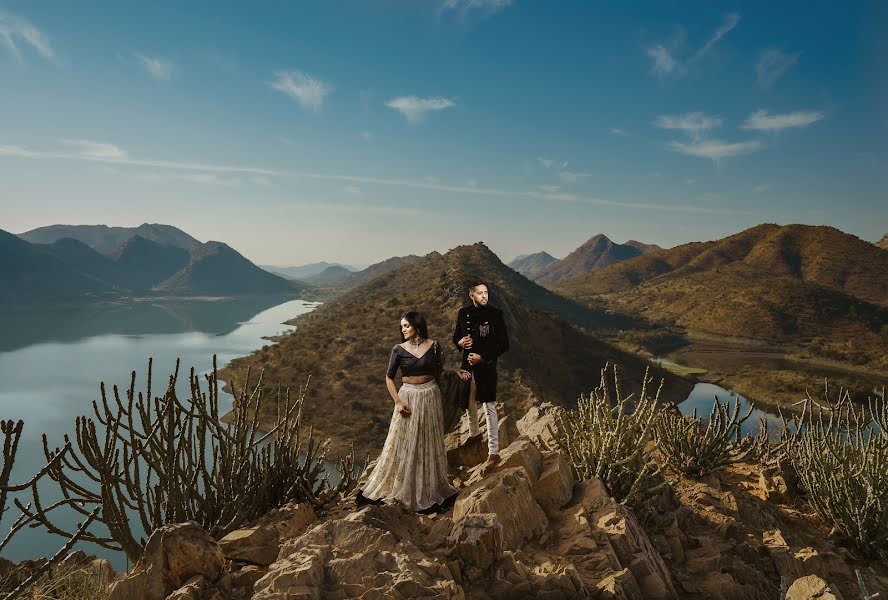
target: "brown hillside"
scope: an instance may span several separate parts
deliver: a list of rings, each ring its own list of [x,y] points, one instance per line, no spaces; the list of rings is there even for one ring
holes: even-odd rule
[[[888,233],[886,233],[875,245],[885,250],[888,250]]]
[[[649,244],[634,240],[629,240],[623,244],[623,245],[635,248],[639,250],[644,254],[651,254],[662,251],[663,248],[655,244]]]
[[[601,233],[591,238],[563,259],[539,271],[533,279],[542,284],[551,284],[557,281],[573,277],[590,272],[642,255],[642,250],[632,246],[616,244]]]
[[[855,363],[884,362],[882,329],[888,325],[888,254],[855,237],[829,227],[760,225],[720,241],[688,244],[651,256],[641,257],[554,285],[552,289],[583,302],[606,300],[614,308],[658,320],[668,320],[693,331],[771,341],[808,343],[814,337],[854,345]]]
[[[609,359],[623,365],[627,381],[641,381],[644,362],[613,347],[557,317],[542,311],[540,307],[582,309],[529,281],[504,265],[484,244],[457,247],[445,255],[433,253],[352,290],[294,321],[298,329],[269,348],[234,361],[223,371],[226,379],[240,382],[248,365],[265,368],[265,384],[299,388],[310,374],[312,378],[308,407],[315,430],[323,437],[331,437],[334,449],[343,450],[353,441],[359,449],[377,450],[384,440],[393,406],[384,386],[384,372],[392,344],[398,343],[398,317],[407,310],[419,310],[427,316],[431,336],[439,341],[447,351],[449,368],[456,367],[457,353],[449,340],[456,314],[466,298],[465,284],[480,273],[490,282],[492,304],[502,309],[510,330],[511,348],[501,361],[500,397],[509,411],[525,409],[530,394],[560,404],[573,404],[579,394],[597,383],[601,366]],[[690,381],[674,378],[666,388],[671,399],[684,399],[691,386]]]

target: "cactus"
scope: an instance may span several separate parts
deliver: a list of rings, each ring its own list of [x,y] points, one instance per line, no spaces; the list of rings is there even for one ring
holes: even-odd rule
[[[707,422],[698,418],[696,408],[692,416],[686,417],[674,410],[662,409],[655,430],[655,438],[658,447],[667,459],[672,468],[689,477],[700,478],[745,458],[762,443],[762,437],[741,436],[741,426],[750,416],[753,409],[752,404],[744,416],[740,418],[740,399],[735,396],[732,410],[728,400],[723,405],[716,396]]]
[[[70,450],[70,443],[58,452],[34,475],[26,482],[19,484],[10,484],[9,482],[24,425],[23,421],[0,420],[0,431],[3,437],[2,465],[0,463],[0,522],[7,508],[8,493],[30,489],[36,494],[37,484],[53,467],[57,466],[64,454]],[[0,581],[0,593],[3,593],[2,600],[13,600],[21,595],[46,574],[65,557],[74,544],[84,536],[88,528],[98,515],[99,507],[96,507],[78,527],[76,531],[68,535],[66,543],[57,551],[55,555],[43,564],[12,590],[7,590],[4,584]],[[30,505],[24,506],[16,499],[15,504],[21,511],[19,517],[14,521],[6,535],[0,541],[0,553],[8,545],[14,536],[26,526],[38,521],[38,517],[30,513]],[[44,514],[70,503],[64,500],[45,508]]]
[[[50,449],[44,434],[44,451],[51,466],[45,473],[60,486],[65,504],[87,517],[93,507],[102,507],[97,519],[109,533],[82,532],[82,539],[110,549],[124,551],[133,563],[140,558],[146,541],[139,529],[148,534],[166,524],[194,520],[218,538],[252,521],[274,508],[294,499],[319,504],[319,497],[327,485],[324,465],[327,444],[315,440],[310,427],[306,439],[301,424],[307,383],[294,403],[288,393],[279,389],[272,429],[264,434],[257,429],[263,404],[262,374],[251,388],[249,370],[242,391],[237,394],[231,424],[220,423],[218,382],[215,355],[211,374],[206,375],[206,393],[192,367],[190,375],[191,398],[180,400],[176,392],[179,362],[162,397],[152,397],[152,360],[148,364],[147,391],[135,392],[135,371],[124,399],[114,385],[112,402],[101,384],[101,402],[93,402],[94,417],[77,417],[74,441],[65,436],[67,452]],[[21,507],[28,518],[42,524],[50,532],[69,537],[71,533],[54,524],[33,485],[33,508]]]
[[[826,384],[823,396],[826,406],[817,403],[807,394],[801,416],[785,421],[783,433],[787,456],[798,474],[801,486],[814,510],[867,557],[879,557],[888,564],[888,432],[885,428],[886,420],[885,399],[869,398],[868,409],[856,406],[851,400],[848,390],[841,390],[834,400]]]
[[[648,386],[652,381],[645,372],[642,389],[637,401],[633,401],[633,394],[623,397],[617,366],[612,367],[613,391],[607,377],[609,364],[602,368],[600,385],[587,396],[580,396],[577,410],[564,412],[557,422],[557,427],[549,430],[558,447],[566,453],[579,480],[599,477],[616,500],[624,504],[636,504],[655,493],[664,485],[660,477],[660,469],[645,454],[645,446],[653,435],[662,380],[654,398],[648,395]]]

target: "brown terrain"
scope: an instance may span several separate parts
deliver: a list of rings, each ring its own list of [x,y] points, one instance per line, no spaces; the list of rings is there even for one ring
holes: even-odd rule
[[[888,233],[886,233],[877,243],[876,241],[876,246],[877,246],[883,249],[888,250]]]
[[[718,241],[686,244],[651,256],[644,256],[553,284],[551,289],[577,301],[600,307],[603,301],[611,310],[641,315],[665,331],[680,332],[690,344],[670,356],[685,365],[709,369],[708,378],[725,381],[749,396],[778,405],[797,400],[826,376],[863,393],[884,384],[888,365],[888,252],[835,228],[763,224]],[[634,335],[624,331],[624,339]]]
[[[666,471],[666,485],[641,511],[615,502],[599,478],[577,481],[566,459],[540,439],[556,421],[557,406],[535,404],[518,420],[501,419],[500,437],[504,442],[501,465],[489,470],[476,464],[479,445],[467,441],[467,422],[447,437],[448,461],[459,494],[454,505],[428,517],[394,505],[356,507],[354,494],[332,495],[322,507],[291,503],[262,517],[253,527],[233,531],[217,542],[192,522],[157,529],[148,541],[145,559],[111,586],[110,600],[180,600],[186,598],[205,600],[290,600],[296,598],[352,598],[512,600],[520,598],[658,600],[830,600],[863,598],[859,580],[872,598],[888,593],[888,565],[859,555],[818,519],[800,495],[791,468],[755,463],[738,463],[697,480]]]
[[[561,280],[578,276],[590,272],[645,254],[644,248],[652,247],[638,242],[633,245],[627,244],[617,244],[613,242],[603,234],[598,234],[591,238],[563,259],[540,270],[533,279],[541,284],[547,285]]]
[[[311,375],[307,407],[316,435],[331,439],[331,448],[344,452],[353,442],[357,448],[373,452],[382,446],[392,412],[392,403],[384,387],[384,373],[392,346],[399,341],[398,318],[408,310],[419,310],[428,318],[430,336],[440,342],[448,354],[448,368],[457,368],[458,355],[450,340],[457,310],[468,301],[466,284],[480,274],[490,283],[492,305],[502,308],[510,333],[511,348],[500,360],[499,398],[512,410],[525,410],[531,396],[560,405],[573,405],[580,394],[589,390],[598,380],[601,366],[609,360],[622,366],[626,381],[641,382],[647,362],[599,339],[588,331],[598,325],[611,326],[612,316],[582,306],[550,292],[507,267],[483,244],[458,247],[444,255],[433,253],[357,287],[293,321],[298,329],[265,349],[232,361],[221,375],[239,389],[248,366],[255,375],[263,368],[266,387],[283,386],[297,391]],[[667,376],[666,398],[677,401],[684,399],[693,385],[681,377]]]

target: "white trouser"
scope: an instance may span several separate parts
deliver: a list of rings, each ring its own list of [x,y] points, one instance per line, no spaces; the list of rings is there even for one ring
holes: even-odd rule
[[[498,430],[498,417],[495,402],[489,402],[483,404],[485,412],[486,423],[488,435],[488,451],[490,455],[498,455],[499,451]],[[467,409],[469,425],[469,432],[470,436],[474,436],[480,433],[478,422],[476,395],[477,391],[474,374],[471,381],[469,404]]]

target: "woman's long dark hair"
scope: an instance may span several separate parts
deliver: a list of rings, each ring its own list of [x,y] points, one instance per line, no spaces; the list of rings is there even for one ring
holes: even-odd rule
[[[425,339],[428,339],[428,332],[427,323],[424,317],[421,313],[415,311],[411,311],[402,315],[401,319],[406,320],[418,332],[419,336]],[[399,321],[399,333],[402,342],[406,341],[400,329],[400,319]]]

